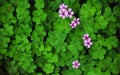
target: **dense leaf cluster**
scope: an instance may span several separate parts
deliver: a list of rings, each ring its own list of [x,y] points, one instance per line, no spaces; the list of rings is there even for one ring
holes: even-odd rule
[[[0,0],[0,75],[119,75],[120,73],[120,30],[120,1],[118,0]],[[68,5],[75,13],[74,15],[79,18],[80,18],[80,25],[73,29],[69,26],[71,21],[71,20],[67,18],[63,20],[63,19],[58,16],[58,12],[59,6],[62,2]],[[87,32],[90,36],[92,40],[93,44],[90,49],[84,47],[83,36]],[[73,69],[72,66],[72,61],[75,60],[79,60],[81,65],[78,69]]]

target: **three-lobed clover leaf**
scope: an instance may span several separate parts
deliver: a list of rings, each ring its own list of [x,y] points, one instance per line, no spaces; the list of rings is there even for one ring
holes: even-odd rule
[[[45,74],[49,74],[52,73],[55,67],[53,67],[55,66],[49,63],[47,63],[43,66],[43,70],[47,73]]]
[[[103,15],[99,15],[101,16],[96,16],[95,19],[95,25],[94,23],[95,27],[94,25],[95,31],[96,31],[100,29],[105,29],[107,26],[108,22]]]
[[[23,1],[19,0],[15,1],[13,0],[10,2],[14,1],[12,2],[16,2],[14,3],[13,4],[21,8],[26,9],[30,7],[30,4],[27,2],[30,0],[25,0]]]
[[[104,71],[109,68],[110,65],[112,61],[112,58],[110,57],[108,57],[100,61],[101,62],[97,65],[102,69],[100,70]]]
[[[7,36],[9,36],[13,35],[14,31],[13,33],[13,26],[10,26],[9,24],[5,24],[3,25]]]
[[[110,69],[113,74],[119,74],[120,72],[120,70],[118,69],[120,69],[118,65],[114,63],[111,63],[110,65]]]
[[[97,67],[98,68],[91,68],[90,71],[87,72],[87,75],[102,75],[101,69]]]
[[[58,19],[54,22],[54,30],[55,30],[59,32],[69,33],[71,29],[69,25],[69,21],[65,20],[67,19],[63,20],[60,18]]]
[[[35,69],[36,69],[36,65],[32,63],[28,70],[27,69],[28,73],[34,73]]]
[[[35,2],[35,6],[37,9],[33,11],[33,18],[32,19],[35,23],[36,21],[37,26],[39,24],[41,24],[41,22],[45,21],[47,16],[48,15],[44,12],[43,12],[42,8],[43,10],[44,5],[44,1],[42,0],[36,0]]]
[[[104,59],[104,55],[106,54],[106,50],[104,49],[95,49],[97,50],[91,53],[94,60],[95,59]]]
[[[110,7],[107,7],[105,8],[104,17],[107,18],[112,15],[112,11]]]
[[[115,36],[111,36],[107,38],[103,44],[103,45],[107,47],[108,50],[111,50],[113,46],[113,48],[114,48],[118,46],[118,40]]]
[[[114,59],[113,63],[110,64],[110,69],[113,74],[119,74],[120,72],[120,61],[119,57],[120,59],[120,54],[116,55],[116,57]]]
[[[86,55],[88,56],[80,56],[81,67],[80,67],[82,71],[84,71],[86,74],[91,68],[92,67],[95,65],[95,61],[92,59],[90,55]]]
[[[44,8],[45,2],[44,4],[44,0],[35,0],[36,4],[35,2],[35,7],[38,9]]]
[[[116,5],[113,9],[113,14],[116,16],[120,16],[119,11],[120,13],[120,10],[119,5]]]
[[[58,62],[58,55],[57,54],[53,54],[55,55],[51,55],[53,56],[49,58],[48,61],[48,62],[53,63],[53,62],[56,63]]]
[[[106,50],[103,48],[102,47],[103,41],[101,37],[101,40],[98,41],[94,43],[94,44],[91,50],[90,51],[90,55],[92,55],[92,58],[95,59],[104,59],[104,55],[106,54]],[[99,39],[99,38],[98,37],[98,39]]]

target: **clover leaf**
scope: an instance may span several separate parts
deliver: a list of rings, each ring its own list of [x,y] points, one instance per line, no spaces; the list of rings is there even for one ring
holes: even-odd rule
[[[113,14],[116,16],[120,16],[120,14],[118,14],[120,11],[119,5],[116,5],[113,9]]]
[[[98,64],[102,71],[104,71],[109,68],[109,64],[110,65],[112,61],[111,57],[108,57],[106,58],[99,62],[101,63]]]
[[[106,54],[106,50],[102,48],[100,48],[98,47],[97,49],[93,50],[90,51],[90,55],[91,54],[93,59],[104,59],[104,55]]]
[[[102,73],[100,68],[91,68],[90,72],[89,70],[87,74],[88,75],[101,75]]]
[[[69,33],[71,29],[69,25],[70,24],[69,21],[60,19],[57,19],[54,23],[54,28],[56,31],[61,32]]]
[[[107,26],[108,22],[105,18],[104,16],[100,15],[101,16],[97,16],[96,15],[95,22],[96,20],[95,25],[94,28],[95,26],[95,31],[99,30],[100,29],[105,29]]]
[[[113,74],[119,74],[120,72],[120,70],[118,69],[120,69],[118,65],[114,63],[111,63],[110,65],[110,69]]]
[[[112,11],[110,7],[106,7],[105,10],[104,15],[106,18],[112,15]]]
[[[43,66],[43,70],[48,74],[52,73],[54,69],[54,65],[50,64],[51,63],[47,63]]]
[[[116,37],[114,36],[110,36],[112,37],[109,37],[105,40],[104,45],[105,46],[106,46],[109,51],[110,49],[111,51],[112,47],[117,47],[118,43],[118,41]],[[114,40],[114,41],[113,42],[113,40]],[[111,42],[111,43],[110,44],[110,42]]]

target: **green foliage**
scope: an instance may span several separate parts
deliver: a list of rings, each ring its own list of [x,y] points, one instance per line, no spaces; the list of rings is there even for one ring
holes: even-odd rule
[[[120,38],[120,31],[119,33],[120,27],[120,4],[119,0],[21,0],[0,0],[0,75],[6,75],[6,73],[9,75],[119,75],[120,73]],[[59,17],[59,12],[58,14],[59,5],[63,3],[67,4],[70,9],[71,7],[74,12],[74,16],[73,18],[69,19],[70,18],[61,19],[63,18]],[[84,42],[82,38],[83,38],[84,34],[86,34],[88,33],[90,38],[91,38],[93,45],[89,48],[84,47]],[[80,23],[77,27],[72,29],[70,26],[70,24],[74,17],[79,18],[80,18]],[[80,63],[80,67],[77,69],[72,68],[72,64],[73,60],[78,60]]]
[[[86,74],[89,75],[101,75],[102,73],[100,69],[101,68],[91,68],[91,70]]]
[[[112,37],[107,37],[109,38],[105,39],[104,46],[106,46],[108,50],[111,50],[112,48],[113,46],[113,48],[118,46],[118,39],[114,36],[110,36]]]
[[[110,66],[112,61],[111,57],[108,57],[106,58],[101,61],[100,62],[98,65],[98,67],[100,67],[102,71],[109,70],[109,66]]]
[[[120,61],[119,57],[120,59],[120,54],[118,54],[115,58],[113,63],[111,63],[110,68],[113,74],[119,74],[120,73],[119,68],[120,70]]]
[[[85,72],[82,74],[86,75],[89,70],[94,66],[95,66],[95,61],[90,57],[92,56],[88,55],[86,56],[80,56],[80,61],[81,59],[80,63],[81,61],[81,70]]]
[[[53,72],[54,68],[55,67],[51,64],[45,64],[43,70],[44,68],[44,71],[48,74]]]
[[[37,25],[41,23],[43,21],[45,21],[47,14],[43,12],[42,8],[44,7],[44,0],[35,0],[35,4],[36,10],[33,11],[33,16],[32,20],[35,22],[36,22]]]
[[[82,73],[80,72],[82,71],[78,70],[73,69],[75,70],[71,69],[69,70],[65,70],[63,74],[64,75],[80,75]]]

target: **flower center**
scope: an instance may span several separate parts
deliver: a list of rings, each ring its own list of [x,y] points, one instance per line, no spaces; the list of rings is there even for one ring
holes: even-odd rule
[[[78,63],[75,63],[75,66],[78,66]]]
[[[85,39],[87,40],[88,38],[86,35]]]
[[[62,12],[63,17],[65,14],[65,12]]]
[[[90,42],[87,42],[88,45],[90,45]]]
[[[74,23],[72,23],[72,26],[74,26]]]
[[[68,15],[71,15],[71,12],[68,12]]]
[[[75,20],[75,24],[76,23],[79,21]]]

